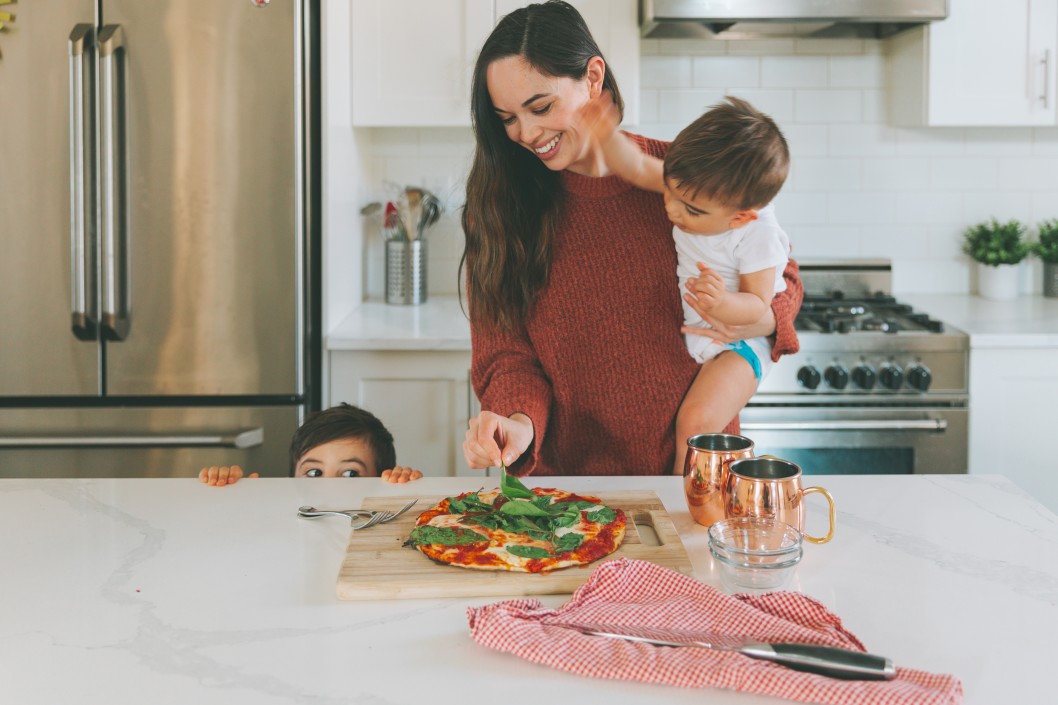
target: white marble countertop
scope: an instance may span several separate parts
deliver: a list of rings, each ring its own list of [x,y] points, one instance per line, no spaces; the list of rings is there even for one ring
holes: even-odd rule
[[[61,703],[241,704],[350,703],[393,705],[457,702],[469,682],[477,693],[504,693],[498,700],[509,705],[538,704],[540,692],[561,693],[562,702],[617,705],[781,702],[766,698],[576,677],[480,647],[469,638],[465,608],[491,598],[341,602],[335,598],[335,581],[349,532],[344,519],[298,519],[298,505],[356,507],[365,496],[448,494],[481,486],[470,478],[430,478],[402,486],[373,479],[259,479],[214,489],[189,479],[0,480],[0,701],[22,705]],[[834,494],[839,511],[837,535],[829,545],[809,545],[792,587],[825,602],[871,650],[902,665],[960,676],[970,705],[1053,703],[1054,636],[1058,625],[1058,518],[1000,476],[812,476]],[[573,490],[654,489],[664,501],[691,555],[698,578],[719,586],[706,546],[705,529],[693,523],[684,504],[680,478],[552,478],[545,482]],[[822,507],[811,508],[808,529],[817,531],[825,520]],[[544,602],[557,607],[566,597],[549,595]]]
[[[420,305],[390,305],[380,301],[365,301],[326,336],[325,349],[332,350],[467,351],[471,349],[469,323],[456,296],[432,296]]]
[[[1058,348],[1058,298],[1049,298],[1038,295],[1026,295],[1010,301],[991,301],[978,296],[961,294],[917,294],[897,297],[920,310],[969,334],[971,348]]]

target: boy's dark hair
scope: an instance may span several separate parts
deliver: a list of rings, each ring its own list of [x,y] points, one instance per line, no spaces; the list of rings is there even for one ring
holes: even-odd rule
[[[774,199],[786,179],[789,166],[789,152],[785,138],[774,121],[745,101],[728,95],[724,102],[714,106],[679,133],[669,148],[664,161],[664,178],[675,182],[693,197],[703,194],[727,208],[750,209],[763,207]]]
[[[295,433],[290,444],[290,475],[294,475],[297,464],[301,457],[310,450],[322,444],[334,441],[353,438],[366,440],[374,454],[377,471],[392,469],[396,463],[393,436],[379,419],[368,411],[346,403],[342,403],[336,406],[311,414]]]

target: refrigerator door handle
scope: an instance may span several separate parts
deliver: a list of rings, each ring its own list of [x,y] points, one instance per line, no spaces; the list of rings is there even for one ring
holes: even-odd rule
[[[131,293],[129,263],[129,241],[127,211],[127,176],[125,146],[125,87],[126,54],[122,27],[118,25],[106,25],[99,31],[98,48],[100,63],[100,122],[102,261],[102,323],[104,337],[108,340],[121,341],[128,336],[131,323]]]
[[[206,433],[195,435],[180,435],[176,434],[164,435],[132,435],[96,436],[92,435],[70,436],[0,436],[0,448],[25,448],[29,447],[50,448],[95,448],[104,447],[127,448],[158,447],[211,447],[245,449],[262,445],[264,438],[263,426],[231,433]]]
[[[94,49],[94,26],[90,24],[76,24],[70,34],[68,43],[69,59],[70,177],[71,317],[71,328],[76,339],[88,341],[98,339],[98,313],[95,234],[96,230],[95,207],[96,178],[95,174]]]

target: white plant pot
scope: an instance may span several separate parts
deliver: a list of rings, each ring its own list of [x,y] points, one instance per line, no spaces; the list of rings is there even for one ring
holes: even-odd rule
[[[993,266],[978,263],[978,292],[981,297],[992,300],[1004,301],[1016,299],[1020,293],[1020,264],[1012,264]]]

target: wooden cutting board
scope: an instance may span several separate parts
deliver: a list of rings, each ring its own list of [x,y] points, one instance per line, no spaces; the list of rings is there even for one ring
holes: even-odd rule
[[[687,574],[693,573],[690,559],[663,504],[654,491],[615,491],[595,494],[608,505],[624,510],[629,519],[624,542],[616,552],[587,566],[571,567],[543,574],[474,570],[436,563],[414,548],[402,547],[421,512],[438,503],[444,497],[424,497],[409,511],[394,521],[352,533],[337,579],[337,597],[343,600],[360,600],[481,596],[516,596],[570,593],[587,580],[593,569],[605,561],[623,557],[647,560]],[[365,498],[362,508],[396,510],[406,503],[407,498],[391,497],[387,498]]]

